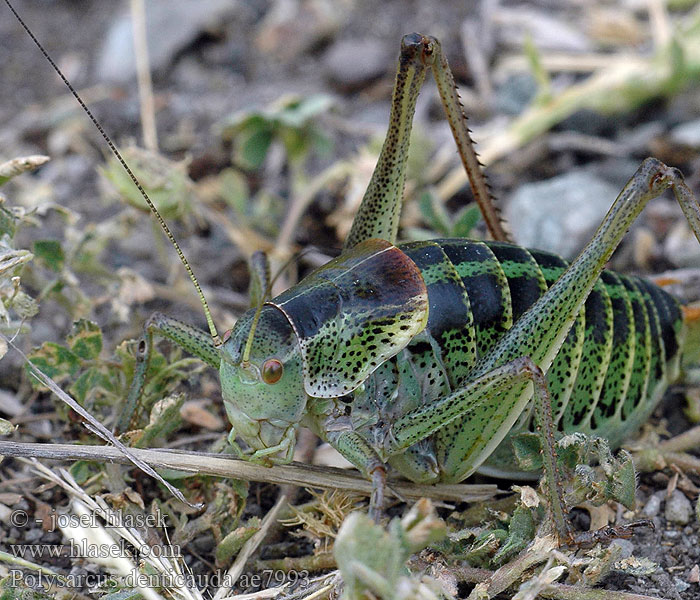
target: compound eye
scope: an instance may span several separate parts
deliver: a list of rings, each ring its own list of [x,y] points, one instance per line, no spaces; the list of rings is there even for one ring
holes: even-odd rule
[[[275,384],[281,379],[284,369],[283,365],[278,359],[267,359],[262,366],[262,380],[267,384]]]

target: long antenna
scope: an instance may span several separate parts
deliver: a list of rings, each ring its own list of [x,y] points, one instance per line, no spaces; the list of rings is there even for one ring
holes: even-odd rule
[[[200,285],[191,267],[179,245],[168,226],[139,181],[118,150],[115,145],[74,88],[11,4],[9,0],[4,1],[20,24],[58,75],[97,129],[142,196],[156,218],[162,229],[174,247],[178,255],[196,289],[201,302],[213,341],[216,346],[221,346],[221,341],[217,331],[207,302]]]

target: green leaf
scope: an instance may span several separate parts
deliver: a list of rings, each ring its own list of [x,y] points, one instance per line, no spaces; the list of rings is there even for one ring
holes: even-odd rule
[[[69,469],[70,474],[78,484],[82,485],[97,474],[101,467],[94,462],[96,461],[86,460],[78,460],[71,465]]]
[[[250,193],[247,181],[244,175],[234,169],[226,169],[219,174],[219,179],[220,193],[226,203],[236,211],[238,217],[243,218],[246,214],[247,204],[250,198]]]
[[[436,233],[443,236],[448,236],[450,233],[450,228],[449,219],[442,205],[431,191],[427,190],[421,193],[419,200],[419,206],[422,217],[430,228]]]
[[[11,277],[18,268],[27,263],[33,259],[33,254],[26,250],[16,250],[8,245],[7,237],[0,238],[0,274],[7,278]]]
[[[664,92],[669,96],[673,95],[677,91],[687,82],[688,76],[688,68],[687,59],[685,55],[683,46],[674,36],[671,40],[668,46],[669,60],[672,69],[672,73]]]
[[[302,158],[308,151],[309,147],[309,138],[305,135],[305,131],[301,130],[287,128],[282,130],[280,134],[287,154],[290,160],[294,160]]]
[[[55,240],[40,240],[35,242],[33,251],[34,255],[46,265],[50,269],[56,272],[60,272],[62,270],[65,263],[65,256],[59,241]]]
[[[75,382],[70,386],[69,391],[79,404],[86,406],[89,400],[93,399],[97,391],[103,390],[111,388],[110,379],[96,368],[90,368],[81,374]]]
[[[657,571],[660,565],[645,557],[641,557],[629,556],[631,557],[615,562],[612,568],[615,571],[621,572],[636,577],[648,577]]]
[[[31,318],[37,314],[39,310],[38,302],[23,291],[18,291],[15,295],[11,305],[20,318],[27,320]]]
[[[36,367],[53,379],[59,380],[74,376],[78,371],[80,367],[80,359],[72,352],[68,349],[58,344],[51,342],[45,342],[39,349],[34,351],[30,354],[30,358]],[[31,379],[35,381],[33,377]]]
[[[324,134],[316,128],[314,127],[310,133],[312,147],[319,156],[325,156],[330,154],[334,147],[333,140],[328,136]]]
[[[140,592],[137,588],[125,588],[112,593],[101,596],[101,600],[138,600],[144,598]]]
[[[273,140],[281,141],[290,160],[302,160],[313,146],[320,152],[329,147],[329,140],[320,135],[314,121],[316,116],[328,110],[334,101],[330,96],[315,95],[308,98],[284,97],[265,110],[238,113],[227,119],[223,127],[223,135],[228,138],[235,138],[236,146],[234,161],[243,168],[254,170],[261,166]]]
[[[472,237],[472,231],[479,221],[481,217],[481,213],[478,205],[474,203],[466,207],[456,218],[453,225],[451,235],[457,237],[467,238]]]
[[[12,213],[0,205],[0,237],[7,234],[10,238],[14,237],[16,229],[17,219]]]
[[[0,436],[10,435],[14,432],[17,426],[13,424],[9,421],[5,419],[0,418]]]
[[[636,502],[636,475],[633,461],[631,456],[626,450],[620,450],[616,459],[617,465],[610,478],[611,490],[611,494],[614,499],[630,510],[634,510]]]
[[[500,528],[492,530],[486,530],[478,535],[471,546],[464,554],[464,558],[470,565],[482,567],[490,566],[491,558],[494,553],[507,538],[508,532],[503,529]]]
[[[155,439],[161,439],[165,438],[180,426],[182,422],[180,411],[184,402],[184,395],[179,394],[169,396],[157,402],[153,407],[151,411],[149,423],[143,430],[143,434],[134,445],[137,447],[147,447],[151,445]]]
[[[31,155],[29,156],[22,156],[0,163],[0,185],[4,185],[9,180],[23,173],[34,170],[51,159],[47,156],[41,155]]]
[[[216,547],[216,557],[217,563],[225,564],[238,554],[244,543],[260,530],[260,520],[254,517],[247,524],[237,528],[227,534]]]
[[[54,596],[44,593],[42,588],[34,589],[25,585],[23,577],[17,578],[13,576],[7,576],[0,580],[0,600],[54,600]],[[57,576],[51,575],[44,571],[44,575],[46,583],[50,581],[56,581]],[[14,572],[21,573],[19,570]]]
[[[186,161],[174,162],[159,154],[134,146],[121,149],[124,157],[154,204],[165,219],[179,218],[190,213],[192,209],[193,183],[188,174]],[[100,171],[112,185],[117,193],[121,196],[132,206],[146,212],[150,212],[148,206],[128,175],[116,159],[112,158]]]
[[[512,441],[513,450],[519,467],[524,471],[530,471],[542,469],[541,444],[537,434],[528,432],[513,436]]]
[[[333,551],[345,585],[343,599],[348,600],[357,600],[373,597],[388,599],[395,598],[417,598],[424,597],[413,590],[414,582],[407,575],[406,562],[410,555],[444,538],[446,533],[445,524],[437,516],[430,502],[423,498],[414,505],[407,515],[400,519],[394,518],[386,529],[361,512],[353,512],[344,521],[337,535]],[[401,595],[395,590],[402,590]]]
[[[535,536],[535,525],[531,509],[520,506],[517,506],[514,511],[509,524],[508,532],[508,536],[497,553],[494,557],[494,563],[499,564],[504,562],[510,557],[524,549],[532,540]]]
[[[538,87],[537,95],[534,101],[535,104],[543,104],[547,102],[551,99],[551,84],[548,72],[542,65],[541,54],[533,40],[531,35],[526,35],[524,42],[524,51],[530,65],[531,71],[537,83]]]
[[[240,135],[237,143],[237,147],[234,158],[235,162],[247,170],[255,170],[261,167],[266,157],[273,138],[272,131],[267,128],[261,129],[246,128]]]
[[[269,123],[269,119],[261,113],[256,111],[252,112],[247,112],[243,111],[235,114],[225,119],[222,134],[225,139],[232,139],[246,129],[254,130],[267,127]]]
[[[327,111],[333,103],[333,99],[329,96],[321,94],[317,94],[300,100],[293,101],[279,111],[278,116],[280,122],[288,127],[299,128],[303,126],[313,118]]]
[[[73,330],[66,340],[71,351],[79,357],[85,360],[93,360],[98,357],[102,349],[102,333],[100,327],[95,323],[85,319],[81,319],[74,323]]]

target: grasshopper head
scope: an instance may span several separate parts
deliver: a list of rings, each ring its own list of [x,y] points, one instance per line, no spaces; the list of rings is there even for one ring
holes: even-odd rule
[[[302,365],[297,338],[286,316],[276,306],[264,305],[260,311],[259,320],[255,326],[246,361],[246,347],[257,310],[251,309],[240,318],[235,327],[224,335],[220,373],[223,399],[229,419],[234,428],[232,434],[240,436],[255,452],[255,456],[265,461],[288,462],[292,457],[298,424],[303,416],[307,400],[302,377]]]

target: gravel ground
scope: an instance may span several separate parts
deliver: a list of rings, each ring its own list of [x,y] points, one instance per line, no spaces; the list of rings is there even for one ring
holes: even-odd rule
[[[294,1],[151,1],[148,28],[160,149],[173,159],[189,158],[189,176],[200,184],[230,165],[231,148],[219,135],[221,119],[244,109],[264,107],[286,94],[331,94],[334,109],[318,121],[332,141],[332,151],[309,160],[308,169],[314,174],[341,158],[351,157],[371,136],[381,136],[386,124],[395,60],[401,35],[416,30],[440,37],[458,79],[480,145],[527,105],[537,88],[531,75],[504,67],[521,55],[525,30],[544,56],[577,55],[584,62],[592,56],[648,55],[665,22],[631,1],[620,7],[602,1],[585,14],[577,2],[492,3],[340,0]],[[532,140],[489,166],[491,181],[519,240],[575,255],[640,160],[649,153],[683,169],[697,194],[700,136],[700,95],[692,81],[668,99],[651,99],[620,114],[602,116],[580,109],[557,125],[552,133]],[[111,220],[121,209],[105,201],[104,186],[95,172],[107,150],[4,6],[1,11],[0,159],[35,153],[48,153],[53,160],[28,180],[2,190],[9,198],[26,197],[38,189],[79,216],[82,227]],[[119,143],[141,138],[138,93],[134,83],[127,3],[68,0],[15,0],[16,8],[81,93],[92,100],[96,116]],[[672,599],[700,598],[698,523],[694,510],[700,478],[690,473],[676,481],[669,470],[641,477],[638,494],[639,516],[654,520],[656,530],[640,532],[628,543],[636,556],[649,558],[660,566],[652,575],[640,577],[612,573],[605,581],[605,587]],[[662,202],[646,211],[613,262],[616,268],[641,274],[700,267],[700,251],[685,239],[676,206]],[[245,256],[216,224],[198,218],[174,226],[201,281],[218,291],[216,311],[230,318],[241,310],[239,295],[246,291]],[[150,224],[146,218],[134,224],[126,240],[110,242],[107,263],[111,269],[128,266],[149,281],[164,281],[162,263],[153,259]],[[300,222],[294,239],[301,247],[311,241],[328,256],[343,244],[334,215],[342,212],[337,192],[323,191]],[[433,84],[429,83],[419,102],[417,121],[443,173],[456,164]],[[20,464],[10,462],[0,475],[0,503],[32,513],[62,500],[56,489],[27,494],[24,485],[35,485]],[[100,309],[96,310],[111,326],[104,331],[110,342],[136,336],[148,313],[161,306],[188,321],[202,324],[201,312],[184,303],[165,300],[135,307],[128,323],[119,323]],[[70,328],[70,317],[47,307],[34,320],[31,334],[18,341],[25,350],[47,339],[62,340]],[[17,357],[9,355],[0,365],[0,392],[16,399],[27,393]],[[273,155],[253,187],[257,190],[269,187],[285,198],[286,172]],[[21,539],[26,543],[57,543],[57,531],[21,530],[0,523],[0,540]],[[674,434],[688,427],[677,396],[668,400],[655,416]],[[22,440],[59,438],[66,432],[45,421],[25,422],[18,434]],[[585,67],[554,74],[549,85],[555,92],[584,78]],[[583,201],[574,191],[596,189],[600,206],[584,197],[588,215],[571,217],[569,212]],[[447,210],[454,213],[471,199],[460,186],[447,202]],[[405,230],[421,226],[416,208],[406,210]],[[49,237],[61,228],[50,216],[40,236]],[[51,400],[33,399],[32,411],[53,410]],[[218,394],[212,375],[205,376],[204,388]],[[53,564],[68,569],[67,559]],[[476,58],[466,59],[465,45]],[[684,289],[691,300],[698,291]]]

